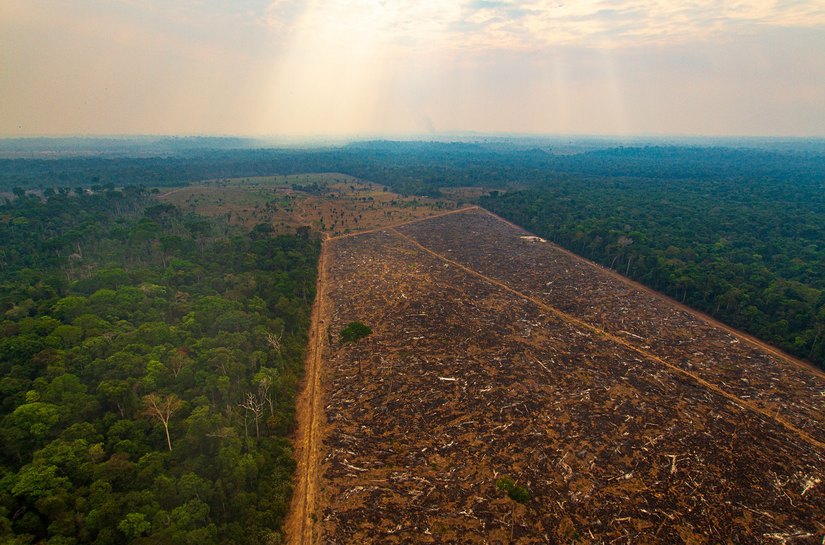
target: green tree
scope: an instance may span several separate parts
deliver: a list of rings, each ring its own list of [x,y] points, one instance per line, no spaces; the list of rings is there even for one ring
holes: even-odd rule
[[[351,322],[340,331],[340,339],[342,343],[355,343],[360,339],[369,336],[372,332],[371,328],[360,322]],[[358,364],[358,370],[360,376],[363,372],[363,361],[359,350],[357,350],[356,357]]]
[[[17,476],[11,491],[14,496],[21,496],[33,501],[43,497],[50,496],[58,494],[60,489],[65,489],[70,487],[69,479],[58,475],[58,468],[53,465],[31,464],[21,469]]]
[[[128,539],[132,540],[148,534],[151,529],[151,524],[143,513],[128,513],[120,522],[117,527]]]

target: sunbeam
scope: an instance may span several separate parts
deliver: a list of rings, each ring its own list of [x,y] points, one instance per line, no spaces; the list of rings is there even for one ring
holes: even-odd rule
[[[821,134],[825,119],[825,5],[815,2],[791,2],[698,0],[690,4],[644,0],[587,0],[583,2],[483,0],[258,0],[166,3],[159,0],[87,0],[77,3],[7,0],[0,10],[0,57],[5,77],[0,79],[0,133],[8,134],[160,132],[169,133],[326,134],[427,132],[457,130],[512,132],[647,132],[765,134]],[[783,71],[782,85],[769,82],[771,70]],[[740,97],[732,110],[730,96]]]

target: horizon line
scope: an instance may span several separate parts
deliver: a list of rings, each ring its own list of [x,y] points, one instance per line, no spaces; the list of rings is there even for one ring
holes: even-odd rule
[[[458,130],[454,131],[440,131],[436,133],[394,133],[390,132],[279,134],[207,133],[57,133],[16,135],[10,134],[0,134],[0,140],[6,140],[109,139],[186,139],[190,138],[217,139],[270,140],[299,140],[303,141],[322,140],[345,140],[349,141],[392,140],[397,139],[415,141],[440,140],[451,138],[549,139],[568,138],[610,139],[740,139],[825,140],[825,133],[817,135],[767,134],[711,134],[689,133],[569,133],[499,132]]]

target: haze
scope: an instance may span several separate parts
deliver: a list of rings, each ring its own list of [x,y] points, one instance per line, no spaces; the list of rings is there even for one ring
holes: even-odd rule
[[[127,134],[361,135],[463,131],[529,133],[825,136],[825,2],[698,0],[692,3],[633,0],[541,1],[315,0],[80,0],[76,1],[4,0],[0,9],[0,135]]]

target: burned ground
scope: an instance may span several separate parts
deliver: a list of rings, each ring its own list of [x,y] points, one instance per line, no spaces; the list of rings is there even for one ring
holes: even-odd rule
[[[825,499],[822,438],[825,379],[812,370],[787,362],[546,244],[519,238],[525,233],[479,210],[443,216],[397,228],[329,241],[327,341],[321,380],[325,416],[318,518],[323,543],[812,543],[820,543],[825,529]],[[374,334],[355,343],[340,344],[336,333],[354,319],[371,326]],[[517,506],[495,484],[505,474],[530,490],[531,500]]]

